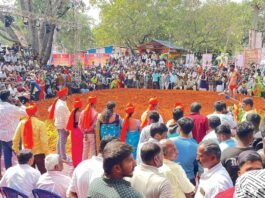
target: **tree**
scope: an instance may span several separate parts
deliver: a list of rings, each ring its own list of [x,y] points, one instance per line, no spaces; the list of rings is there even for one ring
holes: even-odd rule
[[[25,40],[24,44],[31,45],[33,54],[39,57],[39,61],[42,65],[46,64],[50,56],[54,39],[54,34],[56,29],[60,26],[66,27],[75,28],[74,24],[70,22],[64,21],[62,19],[68,12],[70,10],[79,9],[82,4],[73,4],[71,0],[16,0],[15,7],[10,10],[8,10],[8,14],[17,16],[16,18],[20,17],[24,17],[25,20],[27,20],[27,26],[20,26],[16,23],[12,23],[10,27],[6,27],[2,26],[0,29],[0,35],[4,38],[10,41],[14,42],[18,42],[23,44],[22,39]],[[0,12],[0,20],[4,25],[6,12]]]

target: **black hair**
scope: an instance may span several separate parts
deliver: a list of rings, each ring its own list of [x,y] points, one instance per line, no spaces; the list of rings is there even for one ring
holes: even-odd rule
[[[252,123],[245,121],[243,122],[238,124],[237,130],[236,133],[238,137],[240,140],[243,139],[244,139],[249,136],[249,135],[254,133],[254,125]]]
[[[9,90],[5,90],[0,92],[0,97],[1,101],[6,102],[7,102],[10,95],[10,91]]]
[[[211,129],[216,129],[220,124],[221,126],[221,121],[219,117],[217,116],[212,116],[208,119],[208,123]]]
[[[194,126],[194,123],[192,119],[187,117],[182,117],[184,118],[179,119],[177,122],[182,131],[183,132],[188,135],[192,130]]]
[[[222,112],[223,111],[225,107],[224,106],[224,102],[222,101],[218,101],[214,103],[214,105],[215,111],[220,112]]]
[[[110,142],[116,140],[114,141],[119,141],[119,139],[113,136],[106,136],[102,138],[100,142],[99,149],[99,153],[102,153],[106,145]]]
[[[224,125],[224,124],[219,126],[215,129],[215,133],[218,134],[231,135],[231,130],[229,125]]]
[[[253,162],[257,161],[261,162],[262,165],[262,160],[259,154],[255,151],[251,150],[246,150],[248,151],[242,151],[244,152],[240,153],[238,157],[237,156],[238,166],[241,168],[245,163],[249,162]]]
[[[259,126],[260,125],[261,117],[259,114],[255,113],[251,113],[247,115],[246,118],[247,121],[250,122],[255,126]]]
[[[161,135],[165,132],[169,131],[168,130],[168,129],[165,124],[161,123],[156,123],[152,124],[152,125],[150,129],[150,133],[151,137],[154,137],[157,133]]]
[[[201,106],[202,107],[200,103],[196,102],[193,102],[191,105],[191,109],[190,107],[191,112],[196,113],[197,113],[201,110]]]
[[[31,150],[27,149],[24,149],[20,151],[19,152],[17,156],[19,165],[20,164],[27,164],[29,161],[33,156],[33,154]]]
[[[141,153],[140,153],[142,161],[147,164],[149,164],[150,161],[157,155],[161,152],[161,149],[159,145],[155,143],[151,142],[148,142],[144,144],[143,145],[141,149]]]
[[[243,103],[247,105],[250,105],[252,108],[254,104],[253,99],[248,97],[249,98],[244,98],[242,102]]]
[[[103,151],[103,168],[106,175],[111,174],[112,170],[112,168],[115,166],[113,165],[121,164],[124,159],[128,158],[131,154],[133,150],[133,149],[130,145],[123,143],[119,141],[112,141],[108,143],[107,144]]]
[[[105,123],[108,123],[109,121],[109,120],[113,114],[114,110],[113,112],[114,107],[115,109],[116,103],[112,101],[109,101],[106,106],[106,108],[101,114],[102,121]]]
[[[148,116],[150,121],[151,119],[155,122],[153,123],[157,123],[159,121],[160,117],[159,113],[157,111],[153,111],[149,112],[149,115]]]
[[[173,117],[174,121],[177,121],[184,116],[184,113],[182,109],[180,108],[176,108],[174,109],[172,115],[173,113]]]

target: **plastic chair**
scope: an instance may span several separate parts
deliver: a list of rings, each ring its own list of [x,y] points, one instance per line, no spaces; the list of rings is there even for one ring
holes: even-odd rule
[[[60,196],[56,194],[49,191],[48,191],[41,189],[33,189],[32,192],[34,196],[34,198],[61,198]]]
[[[22,198],[20,197],[24,198],[28,198],[28,196],[22,193],[18,192],[18,191],[8,187],[0,187],[1,194],[5,197],[8,198]]]

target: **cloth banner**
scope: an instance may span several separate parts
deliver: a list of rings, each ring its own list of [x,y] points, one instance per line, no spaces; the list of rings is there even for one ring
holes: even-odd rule
[[[236,56],[235,59],[235,66],[239,68],[243,68],[244,66],[244,55],[242,54],[240,54]]]
[[[210,67],[212,64],[212,54],[203,54],[202,59],[202,63],[203,67]]]
[[[194,54],[187,54],[186,57],[186,66],[188,67],[192,67],[194,64],[195,58]]]

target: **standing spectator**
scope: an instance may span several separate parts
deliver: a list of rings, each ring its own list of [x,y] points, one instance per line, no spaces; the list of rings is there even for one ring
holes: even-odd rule
[[[102,139],[100,143],[99,152],[97,156],[93,156],[91,157],[93,158],[82,161],[75,169],[72,176],[71,182],[69,186],[69,188],[70,198],[86,197],[88,193],[88,191],[93,180],[100,177],[104,174],[103,165],[103,159],[102,154],[104,149],[107,144],[113,140],[117,140],[116,138],[112,137],[106,137]]]
[[[141,129],[145,127],[147,124],[148,126],[148,115],[150,111],[154,111],[154,110],[158,111],[159,103],[158,99],[156,98],[158,97],[153,97],[155,98],[150,98],[148,102],[149,106],[147,110],[144,112],[143,113],[141,116]],[[161,115],[160,114],[159,123],[163,123],[163,119]]]
[[[194,193],[195,189],[195,187],[191,183],[187,177],[185,172],[181,166],[175,162],[178,156],[178,152],[176,147],[173,141],[168,139],[164,139],[166,140],[161,140],[160,142],[164,156],[163,165],[160,169],[160,172],[168,178],[171,184],[171,185],[173,192],[173,197],[178,198],[191,198]]]
[[[135,110],[135,108],[131,103],[127,104],[125,111],[126,112],[126,116],[123,121],[121,132],[120,139],[122,142],[125,142],[133,147],[133,155],[134,159],[136,159],[137,149],[139,141],[140,135],[140,120],[133,118],[132,116]]]
[[[229,148],[234,148],[236,145],[236,141],[232,138],[232,134],[229,126],[227,125],[222,125],[218,126],[215,130],[215,132],[217,136],[219,143],[220,141],[219,145],[222,152],[226,149]]]
[[[236,137],[237,143],[236,147],[227,149],[222,153],[222,157],[221,160],[224,167],[225,167],[229,174],[234,184],[237,178],[237,173],[239,169],[237,161],[237,158],[240,153],[247,150],[251,150],[252,148],[248,146],[252,143],[253,139],[254,127],[251,123],[247,122],[243,122],[238,125],[238,127],[236,133]]]
[[[40,177],[41,176],[39,171],[31,167],[34,161],[34,157],[31,151],[27,149],[19,151],[19,152],[17,156],[18,160],[18,164],[8,169],[5,173],[3,177],[0,182],[0,186],[3,187],[8,187],[16,190],[26,195],[26,196],[33,197],[32,192],[32,190],[36,188],[36,184]]]
[[[191,104],[191,114],[188,116],[193,119],[194,123],[194,126],[192,130],[192,135],[193,137],[198,143],[201,142],[205,135],[208,130],[208,120],[206,116],[200,114],[200,111],[202,107],[200,103],[196,102],[195,102]]]
[[[198,148],[198,154],[197,158],[199,162],[204,169],[204,171],[200,178],[198,187],[197,191],[195,195],[195,198],[210,198],[214,197],[219,193],[226,190],[231,187],[233,186],[232,180],[231,179],[228,173],[224,167],[222,165],[220,161],[221,155],[221,151],[217,143],[210,141],[205,141],[201,142]]]
[[[96,142],[96,149],[98,152],[100,140],[107,136],[111,136],[119,138],[120,137],[121,123],[121,119],[118,113],[115,112],[116,103],[112,101],[109,101],[105,109],[98,117],[96,125],[96,138],[95,136]]]
[[[257,113],[254,107],[254,102],[252,98],[244,98],[242,102],[242,107],[244,111],[244,113],[241,119],[241,122],[246,121],[247,115],[253,113]]]
[[[179,130],[180,135],[178,137],[170,138],[175,144],[179,152],[179,156],[176,161],[176,162],[180,164],[186,173],[187,177],[188,177],[192,184],[196,185],[195,178],[195,174],[197,167],[197,163],[196,159],[197,151],[198,144],[197,143],[192,137],[191,139],[191,133],[193,126],[193,120],[189,118],[185,117],[182,118],[178,120]]]
[[[249,150],[251,151],[243,151],[243,152],[239,154],[238,158],[239,170],[238,175],[239,177],[246,173],[247,172],[254,170],[258,170],[263,169],[263,165],[262,160],[259,154],[254,151],[253,151]],[[233,197],[235,191],[235,187],[232,187],[218,194],[215,198],[229,198]],[[240,185],[238,185],[239,187],[238,191],[241,195],[241,192],[245,190],[245,188],[243,189],[242,190]],[[240,180],[239,178],[238,181]],[[241,182],[236,182],[239,183]],[[251,182],[252,184],[252,181]]]
[[[103,151],[103,162],[104,176],[94,179],[90,186],[89,192],[87,197],[95,198],[99,197],[104,198],[116,198],[131,197],[138,198],[142,197],[139,192],[138,192],[131,186],[129,182],[123,179],[125,177],[132,177],[135,165],[135,161],[133,160],[132,153],[132,147],[126,144],[122,143],[118,141],[113,141],[108,143],[105,147]]]
[[[54,118],[54,124],[57,129],[59,137],[58,139],[57,146],[57,152],[63,160],[67,160],[66,152],[66,148],[65,148],[68,135],[69,135],[68,131],[66,129],[67,124],[70,114],[70,112],[67,106],[66,99],[67,101],[68,89],[69,88],[63,88],[62,90],[58,91],[58,97],[54,102],[50,110],[49,118],[52,119]]]
[[[95,140],[96,142],[95,135],[95,128],[98,115],[98,114],[95,108],[96,108],[96,104],[97,98],[93,96],[89,96],[88,99],[88,103],[86,107],[81,113],[79,123],[79,125],[83,134],[83,143],[82,160],[85,160],[90,158],[96,153],[96,149]]]
[[[34,161],[33,166],[34,168],[36,164],[38,168],[38,169],[41,173],[42,174],[46,172],[45,166],[44,163],[45,155],[47,155],[49,150],[48,145],[48,137],[46,127],[44,123],[45,122],[40,121],[35,115],[37,111],[37,107],[36,104],[31,104],[30,106],[26,107],[27,117],[21,121],[20,122],[17,127],[16,131],[13,138],[13,147],[12,147],[17,154],[18,154],[20,141],[22,140],[22,142],[23,148],[30,149],[31,149],[34,156]]]
[[[63,168],[63,164],[62,160],[59,156],[58,154],[50,154],[45,157],[45,167],[47,171],[47,173],[43,174],[39,179],[36,185],[36,188],[46,190],[54,193],[58,195],[63,198],[66,198],[66,192],[70,183],[71,179],[71,178],[67,176],[62,173]]]
[[[221,121],[219,117],[217,116],[212,116],[208,119],[209,127],[210,130],[203,139],[203,141],[207,140],[211,140],[217,143],[218,145],[219,143],[219,142],[215,131],[218,126],[221,125]]]
[[[182,118],[184,114],[183,107],[182,105],[181,107],[181,104],[177,106],[176,107],[173,111],[172,113],[173,119],[169,120],[166,125],[168,128],[168,133],[169,131],[168,135],[169,139],[171,137],[175,137],[179,136],[178,127],[177,121],[181,118]]]
[[[169,180],[166,178],[160,173],[158,168],[162,166],[163,164],[163,154],[159,145],[155,143],[151,142],[147,142],[149,143],[145,143],[141,149],[140,153],[143,163],[136,167],[131,180],[132,187],[133,187],[138,191],[142,193],[143,197],[148,198],[171,197],[173,196],[172,191],[172,189]]]
[[[4,159],[5,168],[7,169],[12,166],[12,139],[16,130],[16,128],[19,122],[20,118],[26,116],[26,113],[24,108],[15,105],[10,103],[10,93],[8,90],[4,90],[0,92],[0,100],[1,98],[0,105],[0,121],[1,119],[0,126],[0,153],[2,153],[2,149],[3,149]],[[21,103],[18,104],[21,105]]]
[[[75,167],[82,161],[83,145],[83,134],[78,125],[80,115],[81,111],[82,103],[79,98],[76,98],[74,102],[74,109],[72,110],[70,115],[69,118],[66,129],[70,131],[71,131],[71,149],[73,165]]]

